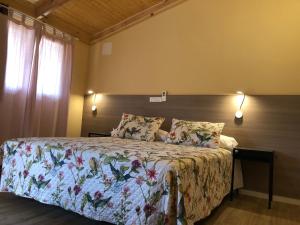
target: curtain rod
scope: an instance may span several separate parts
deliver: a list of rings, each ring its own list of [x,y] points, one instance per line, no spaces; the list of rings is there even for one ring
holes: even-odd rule
[[[74,36],[69,33],[63,31],[51,25],[47,24],[47,23],[33,17],[27,14],[9,6],[7,6],[3,4],[0,1],[0,8],[3,7],[1,8],[6,8],[8,10],[12,10],[17,12],[33,20],[34,21],[38,22],[44,25],[51,27],[53,29],[58,30],[63,33],[68,35],[76,40],[79,40],[79,38]]]

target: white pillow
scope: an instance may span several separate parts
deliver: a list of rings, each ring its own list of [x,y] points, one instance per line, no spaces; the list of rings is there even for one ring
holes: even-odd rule
[[[220,138],[220,148],[229,149],[227,150],[232,150],[236,147],[238,146],[238,142],[235,139],[235,138],[223,135],[221,135]]]
[[[168,136],[168,132],[161,129],[159,129],[157,133],[155,135],[155,141],[160,141],[165,142]]]

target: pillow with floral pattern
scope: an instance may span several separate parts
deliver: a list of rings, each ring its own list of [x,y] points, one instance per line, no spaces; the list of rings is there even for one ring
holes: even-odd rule
[[[223,128],[225,124],[223,123],[198,122],[197,122],[174,119],[172,121],[172,126],[167,138],[166,142],[169,143],[175,144],[190,145],[211,148],[218,148],[220,143],[220,136],[222,132]]]
[[[158,131],[165,119],[161,117],[154,117],[138,116],[130,114],[124,113],[123,112],[122,118],[120,122],[118,127],[111,132],[111,135],[114,137],[125,138],[139,140],[150,141],[154,141],[155,139],[155,135]]]

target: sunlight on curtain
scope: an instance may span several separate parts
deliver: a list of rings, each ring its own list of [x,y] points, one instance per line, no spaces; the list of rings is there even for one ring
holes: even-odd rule
[[[25,71],[31,68],[32,59],[28,60],[27,54],[32,46],[32,41],[34,37],[34,31],[10,21],[9,23],[8,36],[8,47],[6,72],[5,85],[5,89],[10,92],[15,92],[20,90],[24,85]],[[60,96],[62,70],[62,66],[64,55],[64,45],[58,41],[53,40],[44,35],[40,40],[39,52],[38,67],[37,94],[56,98]],[[26,43],[28,39],[29,44]]]
[[[11,12],[8,17],[4,19],[2,18],[3,23],[7,22],[8,28],[6,33],[8,41],[7,46],[7,59],[4,80],[4,87],[0,97],[0,123],[1,127],[0,132],[0,142],[6,139],[12,138],[34,136],[65,136],[66,132],[71,77],[72,59],[72,40],[69,36],[64,34],[59,36],[57,31],[49,32],[46,25],[35,22],[24,15],[17,17]]]
[[[32,57],[27,55],[32,53],[33,43],[34,38],[35,34],[34,30],[30,30],[23,26],[17,24],[13,22],[9,21],[8,30],[8,43],[6,72],[5,81],[5,90],[11,92],[15,92],[21,89],[24,85],[24,81],[25,81],[24,77],[26,73],[30,72],[31,68],[32,61]]]
[[[62,66],[64,55],[64,45],[59,42],[60,41],[55,41],[45,36],[43,36],[40,43],[38,70],[37,93],[39,95],[44,95],[56,98],[60,97],[61,87],[61,80],[63,76],[62,71],[63,73]]]

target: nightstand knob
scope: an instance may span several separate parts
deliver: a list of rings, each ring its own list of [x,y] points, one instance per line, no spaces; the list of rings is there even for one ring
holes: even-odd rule
[[[236,153],[238,153],[240,151],[236,149],[235,152]]]

